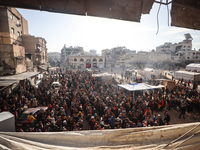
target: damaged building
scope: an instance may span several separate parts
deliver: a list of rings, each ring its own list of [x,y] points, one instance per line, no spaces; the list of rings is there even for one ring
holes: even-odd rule
[[[28,34],[28,22],[22,16],[15,8],[7,7],[0,7],[0,75],[13,74],[18,74],[26,71],[25,54],[25,49],[22,45],[22,35],[24,34]]]
[[[0,95],[4,92],[9,93],[16,89],[25,89],[27,85],[31,84],[32,85],[36,85],[37,81],[37,76],[42,72],[48,70],[46,65],[48,61],[47,56],[46,40],[44,38],[31,36],[28,31],[28,22],[15,8],[0,6],[0,77]]]
[[[45,39],[40,37],[37,37],[29,35],[24,35],[22,36],[23,42],[23,46],[24,46],[26,51],[25,52],[27,63],[27,70],[31,71],[38,70],[38,67],[41,68],[46,65],[48,61],[47,56],[47,50],[46,43],[47,43]]]
[[[15,74],[17,74],[22,73],[28,71],[38,71],[39,67],[46,65],[48,61],[47,56],[46,40],[44,38],[32,36],[33,35],[29,35],[28,28],[28,23],[26,19],[14,8],[1,6],[0,9],[0,64],[0,75]]]

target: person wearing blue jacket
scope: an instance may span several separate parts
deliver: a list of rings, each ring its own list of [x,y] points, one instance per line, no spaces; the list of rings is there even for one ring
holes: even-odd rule
[[[114,130],[115,123],[115,119],[112,115],[111,118],[109,120],[109,124],[112,130],[113,128]]]

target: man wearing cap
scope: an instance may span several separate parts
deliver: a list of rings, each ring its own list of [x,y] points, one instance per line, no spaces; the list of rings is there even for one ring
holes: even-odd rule
[[[162,125],[164,125],[163,121],[160,114],[158,114],[158,120],[157,118],[159,126]]]

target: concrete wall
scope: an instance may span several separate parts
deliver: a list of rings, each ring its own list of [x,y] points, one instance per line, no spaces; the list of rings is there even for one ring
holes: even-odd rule
[[[5,61],[5,63],[9,65],[11,68],[15,68],[14,65],[15,67],[15,63],[13,58],[14,56],[13,49],[13,45],[7,44],[3,44],[1,45],[0,46],[0,58],[2,62]]]
[[[37,37],[29,35],[23,35],[22,37],[23,41],[23,45],[25,48],[26,55],[27,54],[32,54],[33,65],[38,65],[45,64],[49,61],[47,59],[47,55],[46,40],[43,38]],[[37,46],[35,45],[39,44],[40,46],[40,50],[42,51],[37,51]]]
[[[24,35],[29,34],[28,29],[28,21],[24,18],[22,16],[21,20],[22,18],[22,34]]]
[[[0,47],[0,61],[2,62],[4,70],[9,69],[14,69],[16,74],[21,73],[26,71],[25,56],[25,51],[24,47],[16,45],[5,44],[1,44]]]
[[[0,8],[0,44],[10,44],[11,42],[9,31],[8,21],[8,17],[7,10],[2,8],[1,6]]]
[[[26,71],[25,55],[25,48],[21,46],[15,45],[13,45],[13,54],[16,59],[16,74],[21,73]]]
[[[9,44],[22,45],[22,40],[21,35],[24,34],[28,34],[28,23],[22,16],[15,8],[7,7],[0,7],[0,44]]]

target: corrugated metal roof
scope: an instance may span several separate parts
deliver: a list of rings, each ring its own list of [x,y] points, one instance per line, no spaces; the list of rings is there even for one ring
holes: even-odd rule
[[[36,75],[40,73],[41,72],[27,72],[19,74],[15,75],[5,76],[0,76],[0,80],[13,80],[17,81],[26,79]]]
[[[0,87],[6,87],[11,85],[17,82],[18,81],[11,81],[13,80],[9,81],[11,80],[7,80],[5,81],[0,81]]]

